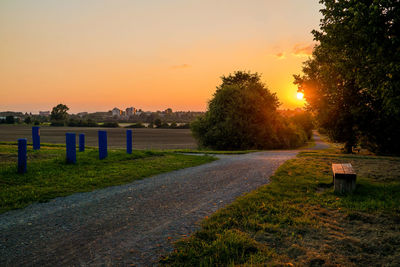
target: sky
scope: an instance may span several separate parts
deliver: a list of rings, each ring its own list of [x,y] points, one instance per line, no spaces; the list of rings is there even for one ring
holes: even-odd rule
[[[315,0],[120,0],[0,0],[0,111],[10,110],[36,113],[40,110],[49,110],[58,103],[66,104],[72,113],[84,111],[108,111],[115,107],[123,109],[130,106],[152,111],[171,108],[175,111],[181,110],[204,111],[216,88],[221,82],[220,77],[241,70],[261,73],[263,81],[271,91],[276,93],[281,103],[281,108],[295,108],[304,106],[304,101],[296,98],[297,89],[293,82],[293,74],[301,74],[302,63],[310,56],[314,43],[311,31],[319,27],[321,5]]]

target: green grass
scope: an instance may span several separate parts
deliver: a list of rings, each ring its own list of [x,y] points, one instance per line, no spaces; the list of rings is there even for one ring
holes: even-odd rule
[[[22,208],[34,202],[44,202],[57,197],[69,195],[78,192],[86,192],[105,187],[123,184],[154,175],[179,169],[194,166],[213,161],[211,156],[195,156],[153,151],[134,151],[130,156],[123,150],[110,150],[107,158],[103,160],[98,160],[98,150],[89,147],[85,152],[77,152],[77,164],[66,164],[65,155],[65,147],[58,145],[42,145],[40,150],[34,152],[31,146],[28,146],[28,172],[24,174],[17,174],[17,146],[13,144],[0,144],[0,213],[8,210]]]
[[[382,157],[338,154],[328,150],[321,152],[303,152],[295,159],[288,161],[280,167],[272,178],[271,183],[239,198],[232,204],[222,209],[203,221],[201,229],[191,236],[176,243],[174,252],[163,257],[160,263],[164,265],[181,266],[230,266],[239,265],[250,266],[254,265],[281,266],[319,266],[323,265],[358,266],[400,266],[400,158]],[[331,167],[333,162],[351,162],[358,174],[356,191],[350,195],[337,195],[333,193]]]

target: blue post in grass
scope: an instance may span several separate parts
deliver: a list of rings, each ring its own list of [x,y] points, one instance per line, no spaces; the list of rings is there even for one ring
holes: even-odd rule
[[[76,134],[74,133],[66,133],[66,157],[67,163],[76,163]]]
[[[35,150],[39,150],[40,148],[40,127],[36,126],[35,126],[33,127],[32,128],[32,133],[33,149]]]
[[[126,130],[126,150],[128,154],[132,154],[132,130]]]
[[[85,135],[83,134],[79,134],[79,152],[83,152],[85,149]]]
[[[107,156],[107,132],[105,131],[98,131],[98,136],[99,154],[99,158],[100,160],[106,158]]]
[[[18,139],[18,173],[25,173],[27,170],[27,139],[25,138],[20,138],[22,139]]]

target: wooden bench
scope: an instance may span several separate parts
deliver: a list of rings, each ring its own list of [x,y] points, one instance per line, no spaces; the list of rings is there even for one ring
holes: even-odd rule
[[[351,193],[355,190],[356,186],[356,174],[351,164],[349,163],[342,163],[338,164],[332,164],[333,180],[335,193],[343,194],[347,193]]]

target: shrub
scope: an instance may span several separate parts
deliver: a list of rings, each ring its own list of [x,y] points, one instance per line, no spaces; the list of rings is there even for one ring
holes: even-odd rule
[[[139,123],[135,123],[127,126],[124,128],[145,128],[145,125],[141,124],[143,123],[137,122]]]
[[[56,120],[52,120],[50,126],[55,126],[59,127],[60,126],[64,126],[65,124],[65,122],[63,121]]]
[[[98,125],[97,123],[90,119],[86,121],[87,120],[83,120],[69,119],[67,123],[68,126],[73,127],[97,127]]]
[[[306,134],[308,139],[310,139],[312,135],[312,131],[314,127],[313,120],[313,118],[310,112],[303,111],[303,112],[296,113],[292,118],[291,116],[291,121],[295,124],[302,128]]]
[[[106,122],[101,125],[98,125],[102,127],[115,128],[119,127],[119,124],[116,122]]]
[[[15,123],[15,119],[14,116],[10,115],[11,116],[6,116],[5,121],[7,124],[14,124]]]

